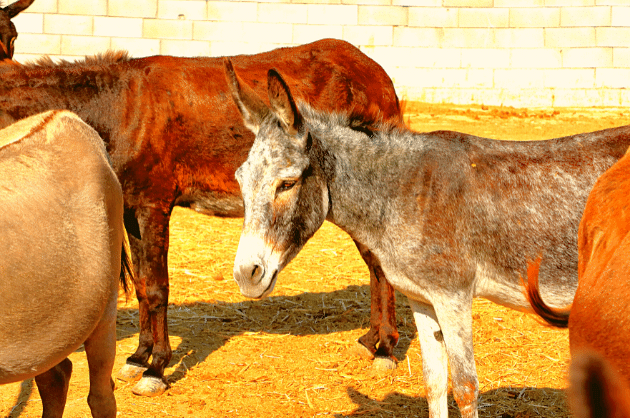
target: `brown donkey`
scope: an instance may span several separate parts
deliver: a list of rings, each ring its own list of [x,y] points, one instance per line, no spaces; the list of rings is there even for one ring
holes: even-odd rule
[[[529,264],[528,271],[527,295],[536,313],[553,326],[569,328],[571,357],[584,350],[594,350],[607,361],[619,376],[630,384],[630,290],[630,258],[630,212],[628,208],[630,192],[630,153],[625,156],[599,177],[590,194],[579,226],[578,239],[578,286],[572,305],[567,309],[552,309],[542,300],[538,287],[538,262]]]
[[[234,177],[235,170],[247,157],[254,135],[245,126],[226,86],[222,58],[183,58],[163,56],[130,59],[123,55],[111,55],[82,62],[54,64],[48,60],[36,65],[0,67],[0,120],[11,121],[50,109],[67,109],[73,111],[98,132],[104,141],[123,189],[125,204],[125,220],[136,270],[135,288],[140,310],[140,333],[138,350],[130,356],[120,375],[131,380],[144,371],[143,377],[133,389],[136,394],[158,395],[168,387],[163,373],[172,356],[167,327],[169,220],[174,206],[185,206],[213,216],[242,216],[243,210],[239,187]],[[372,129],[363,122],[376,114],[380,120],[403,125],[399,103],[391,80],[380,66],[353,46],[343,41],[327,39],[302,46],[283,48],[259,54],[235,56],[233,62],[250,86],[261,93],[265,90],[266,70],[272,66],[282,69],[295,93],[321,111],[337,112],[349,108],[354,112],[355,130]],[[398,337],[393,312],[393,291],[364,247],[361,252],[370,268],[375,312],[372,316],[372,330],[360,340],[371,352],[389,359]]]
[[[62,417],[72,365],[67,356],[84,344],[89,366],[90,386],[88,401],[93,417],[112,418],[116,417],[116,403],[113,392],[112,370],[115,358],[116,342],[116,313],[119,278],[126,289],[127,257],[124,249],[123,202],[121,187],[111,166],[103,144],[97,133],[74,114],[64,111],[50,111],[18,122],[0,131],[0,229],[2,236],[0,245],[0,384],[18,381],[34,377],[42,399],[44,417]]]

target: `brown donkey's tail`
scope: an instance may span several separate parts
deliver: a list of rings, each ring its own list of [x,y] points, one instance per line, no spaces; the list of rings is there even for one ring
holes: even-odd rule
[[[570,308],[560,309],[554,309],[547,305],[542,299],[540,294],[538,278],[539,278],[539,271],[542,258],[539,256],[537,260],[528,262],[527,277],[528,277],[527,284],[522,280],[525,295],[530,305],[536,314],[551,326],[562,328],[567,328],[569,319]]]
[[[133,281],[134,275],[131,259],[129,254],[129,250],[127,240],[125,239],[122,246],[121,251],[121,266],[119,280],[122,287],[127,296],[130,291],[129,279]]]

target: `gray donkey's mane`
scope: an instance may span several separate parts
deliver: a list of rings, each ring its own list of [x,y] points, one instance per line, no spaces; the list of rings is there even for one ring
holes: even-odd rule
[[[375,146],[379,149],[381,144],[387,147],[392,151],[399,145],[409,150],[414,149],[414,143],[419,144],[413,137],[415,133],[406,127],[393,123],[383,122],[380,112],[374,112],[367,116],[352,111],[342,112],[320,111],[303,102],[298,102],[297,106],[309,129],[321,137],[338,138],[352,148],[356,147],[366,149]]]
[[[394,132],[401,133],[408,132],[407,128],[390,121],[385,121],[380,110],[376,107],[372,107],[362,112],[356,109],[350,109],[344,112],[325,111],[317,110],[306,102],[299,101],[297,105],[300,113],[312,124],[323,128],[324,126],[328,129],[337,128],[349,128],[353,130],[363,132],[372,138],[379,133],[385,133],[389,134]]]

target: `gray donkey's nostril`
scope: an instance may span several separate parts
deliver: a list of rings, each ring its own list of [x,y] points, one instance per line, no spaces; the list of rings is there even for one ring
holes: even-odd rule
[[[262,279],[264,275],[264,269],[263,267],[258,265],[254,265],[254,266],[251,273],[251,281],[253,285],[257,285]]]

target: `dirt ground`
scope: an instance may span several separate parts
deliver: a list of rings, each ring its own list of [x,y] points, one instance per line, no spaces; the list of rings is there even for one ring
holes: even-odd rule
[[[327,222],[299,255],[280,275],[273,296],[257,302],[242,297],[231,275],[242,220],[205,217],[185,209],[176,209],[171,221],[169,325],[174,356],[166,372],[171,388],[165,395],[153,398],[133,396],[130,383],[117,382],[116,395],[120,417],[352,417],[429,417],[422,378],[421,356],[412,317],[404,296],[397,294],[398,323],[401,337],[395,353],[399,361],[397,370],[387,373],[373,373],[370,361],[346,353],[369,326],[369,275],[349,237]],[[474,303],[475,356],[480,384],[480,417],[569,417],[564,394],[566,369],[569,360],[567,332],[544,327],[534,317],[479,300]],[[516,140],[549,138],[630,124],[630,109],[524,109],[440,105],[406,104],[408,125],[421,132],[442,129],[461,131],[487,137]],[[0,387],[0,417],[41,417],[41,401],[32,380]],[[136,300],[120,297],[116,372],[136,347],[138,336],[138,314]],[[64,417],[89,417],[87,363],[82,349],[72,355],[74,371]],[[460,416],[451,397],[452,416]]]

